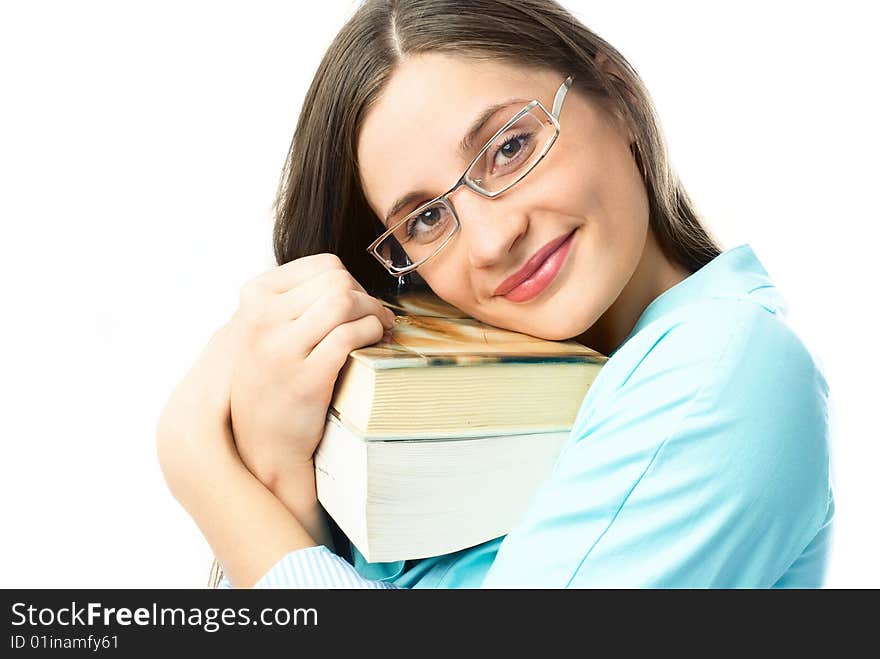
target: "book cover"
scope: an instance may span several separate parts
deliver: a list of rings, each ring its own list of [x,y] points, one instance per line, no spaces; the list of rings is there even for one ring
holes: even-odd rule
[[[398,313],[389,337],[376,344],[353,351],[350,356],[375,370],[424,366],[479,364],[510,362],[522,363],[554,361],[603,364],[608,358],[574,341],[549,341],[525,334],[494,327],[467,316],[459,310],[444,302],[429,291],[420,291],[384,301]]]

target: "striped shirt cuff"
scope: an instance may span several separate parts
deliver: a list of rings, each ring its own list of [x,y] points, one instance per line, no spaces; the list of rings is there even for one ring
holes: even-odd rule
[[[395,585],[382,581],[364,579],[352,565],[331,551],[323,545],[291,551],[280,560],[252,587],[256,589],[285,588],[344,589],[397,589]],[[232,588],[224,574],[217,588]]]

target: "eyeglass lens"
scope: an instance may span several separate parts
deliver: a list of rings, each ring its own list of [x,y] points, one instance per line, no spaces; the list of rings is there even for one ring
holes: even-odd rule
[[[535,107],[521,117],[496,138],[465,173],[470,182],[488,194],[494,194],[512,185],[525,176],[544,154],[552,143],[556,134],[555,126],[541,108]],[[417,264],[429,258],[445,245],[459,225],[450,203],[442,200],[422,208],[403,219],[377,248],[377,252],[396,268],[403,268],[411,264]]]

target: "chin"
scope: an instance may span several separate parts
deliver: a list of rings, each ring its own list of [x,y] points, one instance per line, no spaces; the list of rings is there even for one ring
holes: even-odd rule
[[[539,338],[549,340],[567,340],[580,336],[591,324],[587,322],[579,322],[579,319],[571,318],[561,322],[559,317],[547,319],[547,322],[531,323],[515,322],[504,323],[503,326],[511,330],[532,335]]]
[[[571,339],[578,336],[580,332],[575,331],[569,332],[560,330],[555,327],[554,331],[542,332],[538,337],[548,340],[562,341]]]
[[[575,338],[581,334],[582,330],[561,327],[557,324],[552,327],[542,327],[524,330],[520,330],[542,339],[551,340],[556,340],[560,341]]]
[[[593,324],[595,318],[566,317],[561,313],[548,309],[540,309],[532,310],[518,309],[511,313],[509,309],[504,314],[492,313],[484,313],[484,309],[476,308],[469,309],[458,307],[470,316],[482,322],[504,329],[527,334],[546,340],[568,340],[579,336]]]

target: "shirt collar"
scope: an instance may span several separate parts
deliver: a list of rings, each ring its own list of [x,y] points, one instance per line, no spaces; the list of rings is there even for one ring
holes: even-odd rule
[[[787,305],[784,299],[778,291],[749,244],[743,244],[723,252],[697,271],[660,295],[649,304],[641,315],[635,326],[621,346],[648,324],[673,310],[696,301],[710,299],[750,299],[760,304],[772,313],[785,314]]]

